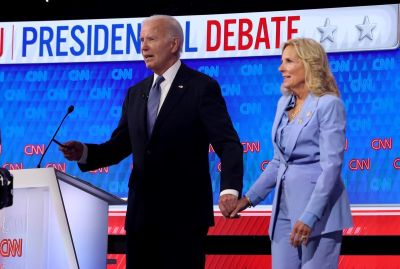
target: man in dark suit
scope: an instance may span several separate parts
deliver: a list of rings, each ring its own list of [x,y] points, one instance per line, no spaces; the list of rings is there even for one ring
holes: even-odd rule
[[[205,268],[205,240],[208,228],[214,224],[212,193],[208,157],[209,143],[213,146],[222,163],[221,179],[221,192],[219,206],[223,215],[229,217],[237,202],[237,197],[241,195],[243,173],[242,146],[227,111],[226,105],[217,82],[208,76],[191,69],[179,60],[183,44],[183,31],[178,21],[172,17],[163,15],[155,15],[144,20],[140,34],[142,54],[147,67],[152,70],[154,74],[130,88],[123,104],[121,118],[110,139],[102,144],[84,144],[74,141],[67,142],[60,149],[68,160],[77,160],[81,170],[86,171],[118,163],[132,153],[134,160],[133,167],[129,181],[129,193],[125,228],[127,232],[127,268],[159,268],[178,269]]]

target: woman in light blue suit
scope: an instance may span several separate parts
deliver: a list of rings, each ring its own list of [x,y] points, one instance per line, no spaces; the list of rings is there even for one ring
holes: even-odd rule
[[[345,112],[335,80],[330,70],[326,53],[319,43],[311,39],[298,38],[290,40],[283,45],[282,62],[279,69],[283,77],[283,95],[279,100],[272,130],[274,157],[260,176],[243,198],[239,200],[236,209],[230,216],[233,217],[246,208],[258,204],[276,187],[269,232],[272,244],[272,265],[273,269],[310,268],[337,268],[342,238],[342,229],[353,226],[349,202],[345,188],[340,176],[343,160],[345,140]]]

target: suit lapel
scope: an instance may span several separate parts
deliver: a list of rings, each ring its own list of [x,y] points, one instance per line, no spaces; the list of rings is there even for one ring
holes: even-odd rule
[[[185,83],[186,77],[186,72],[185,72],[187,67],[182,63],[170,88],[162,106],[156,119],[153,129],[153,133],[155,133],[159,127],[159,126],[168,116],[171,111],[176,105],[179,101],[185,92],[188,85]]]
[[[288,98],[282,102],[282,105],[278,106],[274,122],[272,128],[273,143],[274,143],[276,150],[277,148],[281,158],[279,159],[284,159],[284,155],[280,148],[276,143],[276,141],[277,129],[281,121],[283,114],[285,111],[285,109],[290,101],[290,97]]]
[[[306,99],[304,104],[299,115],[294,119],[293,119],[291,131],[288,138],[287,143],[285,150],[285,155],[289,157],[292,153],[297,141],[299,135],[301,131],[304,127],[309,121],[314,113],[318,102],[318,97],[314,96],[311,94],[309,94]]]
[[[287,106],[290,101],[290,96],[285,100],[283,101],[281,106],[277,107],[276,116],[276,117],[273,124],[272,129],[273,138],[274,144],[276,141],[276,135],[277,129],[281,121],[283,114],[284,113]]]

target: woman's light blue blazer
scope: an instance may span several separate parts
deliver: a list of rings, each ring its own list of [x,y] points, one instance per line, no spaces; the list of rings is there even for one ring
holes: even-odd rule
[[[272,129],[272,139],[274,151],[274,156],[266,168],[246,194],[255,206],[260,202],[276,187],[272,208],[272,214],[269,229],[269,235],[273,241],[274,230],[281,227],[274,227],[278,205],[277,194],[283,180],[285,181],[285,198],[292,227],[301,216],[307,212],[312,214],[318,218],[310,236],[314,236],[335,231],[341,230],[352,226],[352,217],[348,197],[341,176],[341,172],[345,147],[345,130],[346,120],[344,106],[340,98],[329,94],[318,97],[310,93],[307,97],[300,113],[294,120],[295,126],[291,129],[284,153],[276,144],[277,129],[291,96],[282,96],[278,102],[275,118]]]

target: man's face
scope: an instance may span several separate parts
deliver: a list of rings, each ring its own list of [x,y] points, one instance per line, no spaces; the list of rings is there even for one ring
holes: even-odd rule
[[[177,59],[176,55],[178,47],[178,39],[170,36],[166,29],[165,25],[166,21],[161,19],[153,20],[147,21],[143,23],[140,36],[141,44],[141,49],[144,59],[146,66],[158,75],[162,75]]]

